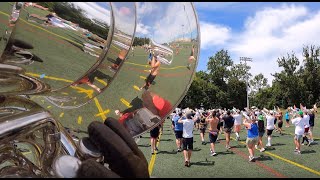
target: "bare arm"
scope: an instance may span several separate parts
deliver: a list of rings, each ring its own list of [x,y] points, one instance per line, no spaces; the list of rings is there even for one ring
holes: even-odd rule
[[[246,118],[245,120],[244,118],[243,124],[247,129],[251,129],[251,125]]]

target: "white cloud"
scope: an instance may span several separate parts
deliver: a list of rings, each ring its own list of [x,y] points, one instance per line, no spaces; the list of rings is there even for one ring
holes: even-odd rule
[[[201,41],[201,47],[202,49],[206,49],[214,45],[221,45],[227,43],[225,42],[231,38],[231,29],[228,27],[227,27],[220,25],[210,24],[206,22],[200,22]]]
[[[317,45],[320,41],[320,11],[316,12],[310,12],[306,7],[302,6],[283,4],[277,8],[265,8],[256,12],[254,16],[247,18],[242,32],[234,33],[231,34],[231,29],[223,25],[219,26],[207,23],[201,23],[201,37],[202,45],[201,47],[203,50],[217,46],[225,45],[226,49],[229,50],[232,59],[237,63],[241,56],[251,57],[254,61],[250,64],[252,68],[251,73],[255,75],[262,72],[268,79],[269,84],[271,84],[273,78],[270,73],[280,72],[283,69],[278,67],[277,58],[284,56],[293,52],[295,53],[297,57],[301,58],[301,52],[304,45]]]
[[[150,34],[150,30],[149,32],[150,27],[145,25],[141,23],[138,23],[136,27],[136,33],[140,33],[144,35],[146,35]]]
[[[108,8],[108,9],[101,6],[96,3],[92,2],[69,2],[80,8],[86,12],[86,14],[88,17],[88,18],[101,20],[103,22],[109,25],[110,25],[110,9]],[[109,7],[109,4],[110,3],[105,2],[107,7]]]

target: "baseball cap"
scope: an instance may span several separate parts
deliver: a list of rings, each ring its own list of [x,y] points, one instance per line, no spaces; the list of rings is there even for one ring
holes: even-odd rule
[[[300,110],[299,113],[299,115],[303,115],[303,111]]]

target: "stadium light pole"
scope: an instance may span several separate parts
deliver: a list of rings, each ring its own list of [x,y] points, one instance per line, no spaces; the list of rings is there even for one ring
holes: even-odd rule
[[[248,78],[249,78],[247,75],[246,80],[246,84],[247,98],[247,107],[249,110],[249,93],[248,90],[249,92],[248,83]],[[240,57],[240,61],[244,61],[245,62],[245,66],[247,66],[247,61],[248,61],[252,62],[252,58],[246,57]],[[247,74],[248,76],[248,71]]]

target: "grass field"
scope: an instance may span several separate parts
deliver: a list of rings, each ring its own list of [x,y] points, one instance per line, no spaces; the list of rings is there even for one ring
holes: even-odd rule
[[[224,135],[219,135],[220,143],[216,144],[216,151],[218,155],[214,157],[209,155],[210,144],[202,145],[199,133],[199,131],[194,130],[194,150],[191,159],[191,167],[184,167],[184,157],[182,152],[177,153],[176,149],[174,133],[171,128],[171,120],[167,119],[164,125],[164,129],[158,144],[159,153],[151,156],[151,149],[149,145],[150,141],[148,133],[143,135],[138,144],[140,148],[144,153],[149,163],[149,172],[151,176],[165,178],[169,177],[178,178],[207,178],[211,177],[218,178],[272,178],[320,178],[320,164],[318,160],[320,157],[319,146],[320,148],[320,114],[316,114],[314,134],[316,144],[309,146],[302,146],[302,155],[293,154],[294,146],[293,139],[294,127],[292,124],[289,128],[283,127],[285,135],[280,136],[278,132],[273,132],[272,147],[268,147],[265,152],[255,151],[255,156],[259,157],[256,162],[248,162],[248,151],[245,145],[246,131],[242,130],[240,134],[241,141],[235,141],[235,134],[230,134],[233,139],[230,143],[231,149],[227,151],[225,148],[225,139]],[[206,131],[205,140],[208,141],[208,134]],[[265,136],[262,142],[266,143],[267,139]]]

